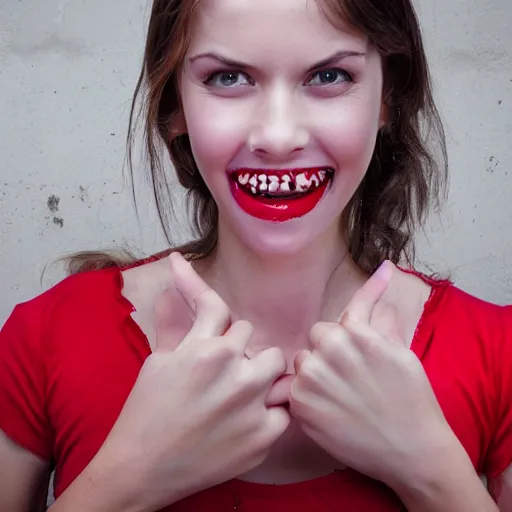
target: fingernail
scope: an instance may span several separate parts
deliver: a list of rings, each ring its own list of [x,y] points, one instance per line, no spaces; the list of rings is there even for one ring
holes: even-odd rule
[[[375,273],[378,277],[385,278],[391,273],[391,266],[389,260],[384,260],[379,266],[375,272]]]

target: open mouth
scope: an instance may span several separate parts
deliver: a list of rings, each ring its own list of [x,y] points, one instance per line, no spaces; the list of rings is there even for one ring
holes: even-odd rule
[[[230,174],[232,191],[236,201],[245,212],[260,219],[280,222],[303,216],[314,208],[323,196],[334,175],[334,170],[329,167],[316,167],[318,168],[276,170],[244,169],[238,169]]]

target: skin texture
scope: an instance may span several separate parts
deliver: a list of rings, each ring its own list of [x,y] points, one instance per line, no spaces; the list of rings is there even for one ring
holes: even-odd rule
[[[137,309],[135,317],[155,351],[146,362],[119,419],[96,458],[56,503],[52,511],[152,511],[199,490],[236,476],[255,481],[292,481],[319,476],[347,463],[384,480],[396,490],[412,512],[496,511],[464,453],[444,420],[421,367],[407,348],[430,290],[424,283],[389,266],[370,280],[352,261],[338,227],[339,218],[367,170],[378,131],[386,123],[386,107],[382,102],[382,61],[363,35],[331,26],[313,0],[201,0],[180,82],[183,112],[169,133],[188,132],[197,164],[219,207],[219,247],[215,254],[190,266],[177,256],[124,272],[125,295]],[[329,166],[336,170],[332,186],[318,206],[309,215],[279,225],[250,217],[238,208],[229,191],[228,172],[236,167],[281,168]],[[365,54],[346,57],[311,72],[311,67],[339,51]],[[224,65],[212,57],[197,57],[211,52],[247,64],[243,68]],[[418,410],[413,419],[401,413],[413,404]],[[329,425],[342,421],[345,429],[334,432]],[[244,438],[235,452],[228,440]],[[369,386],[361,386],[361,375],[370,375]],[[289,400],[291,416],[281,405]],[[380,467],[370,466],[374,459],[383,461]],[[425,459],[426,452],[444,455]],[[346,390],[341,398],[333,389]]]

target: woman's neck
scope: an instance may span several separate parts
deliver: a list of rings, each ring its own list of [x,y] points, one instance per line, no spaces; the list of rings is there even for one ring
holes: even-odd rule
[[[238,238],[221,230],[218,247],[214,255],[198,263],[197,270],[202,276],[222,297],[231,308],[234,320],[243,318],[252,322],[256,330],[255,342],[252,346],[255,350],[278,344],[284,348],[301,350],[305,345],[311,328],[318,320],[333,320],[337,318],[352,296],[365,280],[366,276],[357,266],[348,253],[347,246],[340,235],[326,236],[304,251],[291,255],[261,255],[249,248]]]

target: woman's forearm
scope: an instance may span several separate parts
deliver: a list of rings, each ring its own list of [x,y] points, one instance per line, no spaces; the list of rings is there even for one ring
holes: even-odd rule
[[[48,512],[151,512],[139,503],[127,492],[130,485],[130,477],[126,469],[107,468],[94,460],[65,491],[50,508]]]
[[[152,512],[163,508],[185,497],[182,488],[180,496],[176,492],[173,500],[171,485],[166,486],[166,499],[165,504],[158,500],[156,489],[150,487],[153,481],[147,481],[147,475],[151,473],[144,471],[142,464],[142,458],[129,455],[120,458],[120,450],[114,450],[116,455],[103,447],[93,460],[56,501],[50,508],[48,512]],[[170,482],[177,482],[179,478],[170,478]]]
[[[438,468],[421,470],[403,485],[397,486],[396,492],[410,512],[499,512],[498,507],[483,484],[473,467],[470,460],[465,451],[457,450],[454,454],[446,453],[440,462]]]

